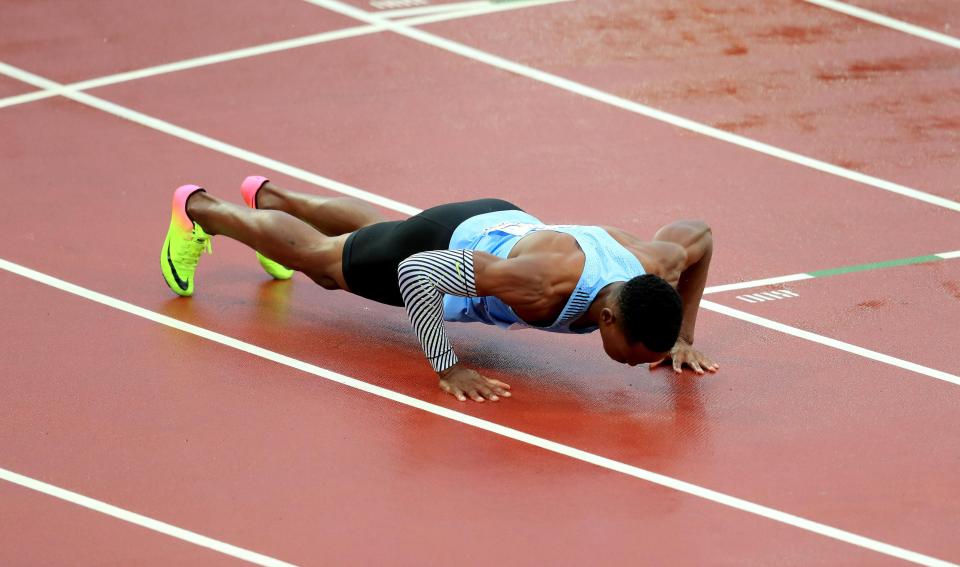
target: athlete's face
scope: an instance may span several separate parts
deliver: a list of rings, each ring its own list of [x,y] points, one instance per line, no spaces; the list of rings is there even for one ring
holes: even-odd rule
[[[599,328],[605,352],[611,358],[620,363],[634,366],[638,364],[655,362],[666,357],[668,353],[663,353],[651,351],[642,343],[628,341],[618,323],[615,312],[605,307],[601,313],[601,319]]]

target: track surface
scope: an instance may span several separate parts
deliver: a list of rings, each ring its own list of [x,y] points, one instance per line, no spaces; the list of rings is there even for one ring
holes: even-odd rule
[[[704,378],[620,367],[604,357],[597,337],[557,337],[466,326],[451,328],[462,358],[514,386],[515,397],[497,404],[461,404],[437,390],[402,312],[344,294],[326,292],[307,281],[267,282],[248,249],[219,238],[200,268],[197,296],[172,299],[154,265],[173,187],[191,181],[230,197],[245,174],[264,173],[283,185],[324,194],[335,193],[57,96],[0,109],[0,146],[7,188],[1,258],[149,309],[412,397],[933,557],[959,562],[960,440],[956,385],[703,310],[696,344],[722,363],[721,373]],[[294,564],[836,564],[881,565],[898,559],[549,452],[347,387],[117,311],[3,271],[0,310],[8,330],[0,341],[0,467]],[[711,139],[385,32],[95,88],[89,94],[244,149],[416,207],[481,196],[507,197],[549,222],[610,223],[644,236],[677,217],[709,220],[718,243],[708,286],[960,249],[958,213]],[[424,26],[427,31],[657,108],[957,201],[958,51],[801,2],[574,2],[518,9]],[[261,3],[182,3],[169,12],[133,2],[99,2],[78,13],[58,12],[58,3],[24,3],[2,8],[11,33],[0,40],[0,61],[63,83],[365,23],[293,0],[264,11]],[[957,375],[959,259],[716,294],[709,300]],[[0,481],[0,564],[231,564],[236,559]],[[878,2],[858,4],[939,31],[956,21],[955,10],[924,0],[904,15]],[[772,289],[791,289],[800,297],[750,304],[736,296]],[[0,98],[32,91],[32,86],[0,76]]]

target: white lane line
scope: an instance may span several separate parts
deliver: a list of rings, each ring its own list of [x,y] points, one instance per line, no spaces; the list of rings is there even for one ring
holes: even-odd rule
[[[36,91],[24,94],[12,96],[6,98],[0,99],[0,108],[8,107],[53,97],[60,95],[56,90],[45,90],[43,91]]]
[[[781,511],[733,496],[601,456],[433,404],[320,367],[138,306],[77,285],[0,258],[0,269],[98,303],[211,341],[282,365],[408,406],[577,460],[640,479],[681,492],[843,542],[923,565],[942,567],[952,565],[945,561]]]
[[[840,350],[879,362],[937,379],[954,384],[960,385],[960,376],[955,375],[878,352],[771,320],[703,299],[700,303],[701,308],[719,313],[796,337]]]
[[[22,104],[61,95],[64,89],[75,91],[87,90],[145,78],[273,53],[329,42],[383,32],[388,28],[381,24],[373,24],[335,30],[228,51],[81,81],[59,87],[9,97],[0,100],[0,108]],[[499,3],[483,2],[470,2],[459,5],[461,9],[454,11],[450,10],[401,20],[404,24],[413,26],[434,23],[535,6],[569,1],[573,0],[537,0],[529,2]]]
[[[802,273],[762,279],[736,283],[707,287],[704,291],[704,295],[719,293],[729,291],[745,289],[792,282],[810,279],[814,279],[812,275]]]
[[[292,564],[211,538],[98,500],[4,469],[0,467],[0,479],[86,508],[196,545],[255,564],[267,567],[293,567]]]
[[[960,250],[956,251],[942,253],[936,254],[935,255],[943,259],[947,259],[960,258]]]
[[[919,26],[858,7],[834,0],[803,0],[809,3],[832,10],[888,28],[954,48],[960,49],[960,39]]]
[[[946,198],[841,167],[716,128],[619,97],[589,86],[488,53],[407,25],[401,22],[394,22],[335,0],[303,0],[310,3],[367,23],[385,23],[391,31],[409,38],[500,69],[518,75],[603,103],[657,120],[700,134],[790,162],[933,205],[960,212],[960,203]]]
[[[492,3],[486,0],[477,0],[475,1],[430,5],[408,8],[400,8],[388,10],[383,10],[374,12],[383,17],[395,18],[424,15],[458,10],[466,8],[475,8],[479,7],[490,6]]]

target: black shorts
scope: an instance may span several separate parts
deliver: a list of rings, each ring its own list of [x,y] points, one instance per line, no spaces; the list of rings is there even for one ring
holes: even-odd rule
[[[501,199],[482,199],[473,201],[447,204],[428,209],[403,221],[387,221],[364,227],[350,234],[344,245],[342,259],[342,268],[345,280],[352,293],[388,305],[403,306],[397,275],[399,263],[415,253],[426,251],[447,249],[454,230],[464,221],[480,214],[508,210],[522,210],[515,205]]]

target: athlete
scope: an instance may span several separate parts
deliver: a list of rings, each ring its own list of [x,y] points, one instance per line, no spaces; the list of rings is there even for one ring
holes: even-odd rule
[[[195,269],[202,253],[209,250],[212,235],[225,235],[253,248],[263,268],[276,279],[288,279],[298,270],[326,289],[341,289],[384,304],[405,307],[431,366],[438,373],[440,388],[460,400],[491,401],[510,396],[510,385],[484,376],[460,363],[444,330],[444,321],[482,322],[505,328],[530,328],[563,333],[588,333],[599,329],[605,353],[615,361],[633,366],[649,362],[651,369],[669,359],[677,373],[685,364],[700,374],[717,371],[718,365],[693,347],[697,310],[704,288],[712,252],[712,234],[702,221],[678,221],[662,227],[651,241],[643,241],[617,228],[596,226],[548,225],[505,200],[487,199],[436,206],[402,221],[386,221],[370,204],[351,197],[325,198],[282,189],[261,176],[250,176],[240,185],[245,207],[215,198],[197,185],[184,185],[174,192],[171,224],[161,251],[160,266],[168,286],[181,297],[193,295]]]

